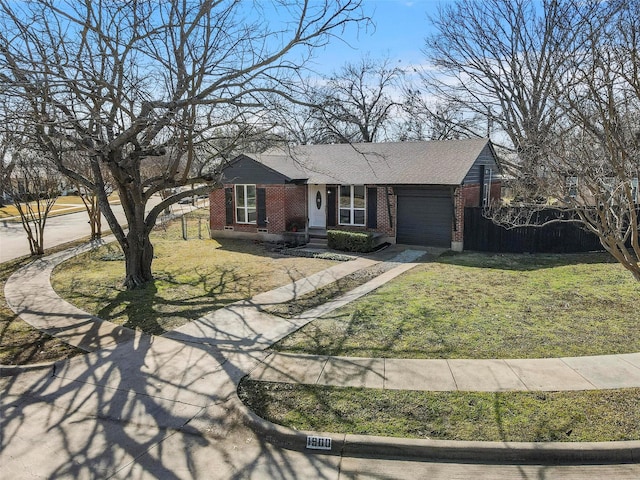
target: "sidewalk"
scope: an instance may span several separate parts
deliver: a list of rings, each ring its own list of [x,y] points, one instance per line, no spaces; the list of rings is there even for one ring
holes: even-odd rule
[[[255,416],[237,399],[237,383],[250,371],[253,378],[304,382],[385,388],[480,389],[549,389],[549,385],[592,388],[616,388],[636,383],[640,373],[640,354],[572,359],[518,360],[429,360],[353,359],[271,354],[264,349],[297,328],[367,293],[414,266],[422,251],[409,251],[390,261],[385,273],[337,299],[288,320],[264,313],[263,307],[324,285],[377,261],[365,259],[342,263],[299,282],[226,307],[161,337],[145,335],[90,316],[57,297],[48,280],[55,265],[92,246],[86,246],[38,260],[13,275],[6,283],[5,294],[8,303],[25,321],[91,353],[55,365],[47,381],[43,378],[36,388],[19,387],[17,394],[0,399],[6,432],[25,425],[31,417],[22,410],[31,397],[56,407],[56,414],[43,418],[32,412],[49,433],[58,428],[68,450],[70,423],[79,413],[117,429],[115,445],[127,448],[127,442],[133,442],[142,450],[125,453],[122,459],[109,459],[118,470],[141,461],[172,431],[199,434],[220,449],[206,458],[220,460],[233,471],[249,459],[244,448],[237,448],[243,437],[252,454],[266,451],[265,441],[278,447],[313,453],[305,448],[308,432],[299,432],[274,425]],[[414,456],[426,459],[467,460],[490,462],[640,462],[640,442],[613,442],[605,444],[466,442],[396,439],[363,436],[323,434],[334,440],[329,454],[350,455],[364,454]],[[3,444],[0,455],[5,473],[18,472],[36,453],[45,449],[48,441],[35,435],[32,442]],[[133,440],[127,426],[144,426],[162,434],[145,441]],[[563,365],[570,367],[584,379],[570,383]],[[82,454],[72,449],[69,460],[53,458],[49,461],[76,461],[74,455],[86,458],[85,447],[79,448]],[[244,429],[245,424],[260,434],[256,438]],[[79,445],[87,434],[77,432]],[[12,384],[5,378],[0,385]],[[55,429],[49,423],[55,417]]]
[[[272,353],[250,376],[253,380],[397,390],[498,392],[503,391],[557,391],[609,389],[640,387],[640,353],[598,356],[533,359],[412,359],[335,357],[277,353]]]

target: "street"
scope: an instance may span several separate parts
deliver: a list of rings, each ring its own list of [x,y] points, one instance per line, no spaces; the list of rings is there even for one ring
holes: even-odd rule
[[[91,232],[86,211],[56,216],[48,218],[44,232],[45,244],[45,249],[89,236]],[[1,220],[0,225],[0,263],[30,254],[27,237],[21,222],[17,220]],[[171,212],[178,214],[186,213],[194,208],[189,205],[174,204]],[[113,209],[120,223],[127,223],[121,205],[114,205]],[[103,235],[108,235],[110,231],[104,216],[102,220]],[[160,198],[154,198],[148,203],[149,208],[159,203]]]

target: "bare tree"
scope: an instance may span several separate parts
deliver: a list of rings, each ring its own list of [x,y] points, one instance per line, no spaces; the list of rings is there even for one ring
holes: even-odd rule
[[[70,179],[70,184],[81,199],[89,218],[88,222],[91,230],[91,240],[100,239],[102,235],[102,214],[99,201],[98,192],[90,188],[85,184],[80,182],[76,179]],[[79,173],[82,177],[93,179],[93,172],[91,168],[91,163],[87,157],[79,152],[69,152],[65,161],[69,168]],[[101,169],[105,192],[108,197],[114,190],[110,179],[110,175],[107,169],[103,168]]]
[[[399,93],[400,83],[403,73],[401,68],[393,65],[390,59],[376,60],[366,56],[356,63],[347,63],[336,73],[327,79],[325,85],[318,92],[314,103],[318,106],[313,111],[317,128],[322,132],[320,136],[335,143],[372,142],[381,139],[390,125],[394,113],[400,108],[400,102],[394,98],[394,89],[398,89],[396,97]]]
[[[24,3],[0,0],[0,81],[6,88],[6,95],[30,106],[22,121],[31,123],[35,140],[52,155],[59,171],[96,192],[103,212],[127,259],[125,285],[131,289],[152,279],[153,248],[149,236],[159,214],[169,205],[187,197],[208,192],[217,181],[217,174],[224,152],[215,159],[202,157],[210,133],[248,119],[260,119],[272,95],[295,102],[298,73],[313,49],[326,43],[350,23],[360,21],[360,0],[246,2],[233,0],[173,0],[162,2],[154,0],[36,0]],[[121,228],[109,204],[103,167],[109,171],[126,216],[128,232]],[[180,190],[145,213],[146,204],[157,192],[183,185],[196,185],[192,190]],[[85,176],[66,161],[72,151],[88,157],[93,176]],[[146,178],[142,173],[147,161],[164,160],[162,172]],[[276,20],[265,24],[266,11]]]
[[[637,189],[640,176],[640,52],[640,2],[621,0],[603,5],[597,17],[588,9],[582,16],[580,37],[573,50],[566,77],[558,83],[555,92],[556,101],[564,116],[563,121],[556,125],[552,141],[545,147],[547,171],[542,185],[549,187],[548,193],[560,196],[560,204],[574,212],[583,226],[598,236],[604,248],[640,281],[640,247],[639,234],[640,194]],[[568,177],[573,191],[567,191]]]
[[[49,215],[60,193],[61,177],[53,164],[44,157],[31,150],[14,151],[10,153],[13,167],[7,185],[7,189],[18,212],[29,243],[31,255],[42,255],[44,251],[44,232]]]
[[[527,0],[486,0],[479,2],[461,0],[442,9],[436,22],[440,35],[440,43],[433,36],[427,45],[432,59],[453,82],[435,74],[429,79],[443,98],[457,101],[477,114],[487,111],[506,137],[505,147],[514,152],[516,161],[511,163],[518,208],[502,208],[491,212],[493,219],[509,226],[540,225],[548,221],[573,221],[597,235],[602,245],[640,281],[638,235],[638,184],[640,155],[640,82],[638,1],[613,1],[545,0],[541,4]],[[549,220],[540,220],[539,211],[544,208],[553,208],[560,212]]]
[[[279,107],[272,110],[274,127],[274,132],[289,143],[300,145],[322,144],[335,143],[337,138],[330,129],[326,128],[325,123],[318,112],[320,100],[318,98],[319,87],[308,86],[305,98],[307,99],[305,104],[280,105]]]
[[[9,124],[9,117],[8,113],[12,108],[8,101],[2,99],[4,95],[0,95],[0,206],[11,202],[11,198],[10,193],[12,189],[11,184],[11,176],[15,166],[15,162],[11,154],[12,150],[22,143],[21,138],[22,135],[21,128],[12,128]]]
[[[541,160],[538,146],[546,143],[559,113],[552,96],[558,81],[566,74],[567,60],[580,30],[577,1],[545,0],[541,3],[533,0],[459,0],[454,3],[442,6],[433,21],[435,32],[427,38],[425,52],[434,68],[423,75],[425,88],[444,102],[463,106],[468,115],[483,117],[495,134],[494,139],[499,146],[517,154],[520,159],[518,165],[511,165],[520,176],[536,177]],[[503,134],[507,141],[500,141]]]
[[[404,119],[399,126],[397,135],[400,141],[449,140],[482,136],[478,127],[478,119],[473,116],[469,117],[464,106],[450,100],[440,102],[431,100],[419,90],[411,88],[406,88],[402,109]]]

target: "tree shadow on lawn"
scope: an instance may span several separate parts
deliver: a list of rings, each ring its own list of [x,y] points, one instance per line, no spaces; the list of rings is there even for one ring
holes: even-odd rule
[[[100,318],[119,323],[128,328],[155,335],[160,335],[220,308],[244,298],[243,292],[251,288],[251,277],[240,277],[233,269],[220,269],[215,272],[197,273],[197,280],[185,282],[178,280],[174,276],[162,275],[138,289],[119,291],[115,297],[104,298],[92,297],[98,303],[108,302],[95,314]],[[171,298],[158,292],[185,287],[202,287],[202,293],[185,298]],[[117,320],[124,318],[124,322]],[[240,283],[241,288],[237,288]]]
[[[220,245],[218,249],[232,252],[262,256],[270,258],[288,258],[288,256],[278,251],[278,245],[264,242],[241,239],[237,239],[215,238],[214,240]]]
[[[406,338],[414,338],[415,321],[408,317],[385,328],[371,328],[368,316],[358,310],[348,314],[342,313],[330,314],[314,320],[290,335],[298,338],[294,345],[287,345],[287,337],[271,346],[272,350],[284,353],[295,353],[315,355],[344,356],[363,358],[394,358],[400,356],[404,358],[449,358],[455,348],[438,329],[431,329],[428,343],[421,340],[419,345],[403,344]],[[424,308],[420,316],[424,318],[435,315],[434,311]],[[322,328],[329,322],[337,324],[334,329]],[[336,328],[340,328],[341,334],[336,334]]]
[[[490,269],[521,271],[532,271],[550,268],[574,265],[614,264],[618,263],[611,255],[605,252],[597,252],[566,254],[527,254],[468,252],[457,253],[453,252],[447,252],[435,259],[436,263],[459,266]]]
[[[262,291],[259,276],[239,274],[234,268],[220,268],[213,271],[195,272],[194,280],[180,280],[178,275],[169,275],[165,272],[157,274],[155,280],[137,289],[119,291],[115,297],[106,297],[93,296],[92,301],[102,306],[95,314],[100,318],[114,322],[135,330],[139,330],[152,335],[161,335],[228,305],[245,300]],[[184,287],[201,293],[180,298],[179,293],[172,298],[171,294]],[[294,272],[288,270],[287,275],[292,283],[295,278]]]

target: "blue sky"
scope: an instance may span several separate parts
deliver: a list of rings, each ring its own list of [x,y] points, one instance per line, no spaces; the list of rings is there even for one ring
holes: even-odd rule
[[[358,32],[353,27],[346,32],[344,36],[345,43],[335,39],[323,50],[316,53],[315,62],[318,70],[324,73],[330,73],[348,61],[352,63],[368,52],[374,58],[386,56],[393,60],[399,61],[401,66],[406,66],[424,63],[424,57],[422,51],[425,37],[429,34],[430,24],[427,15],[436,13],[438,8],[445,0],[363,0],[363,6],[366,15],[371,16],[375,26]]]

